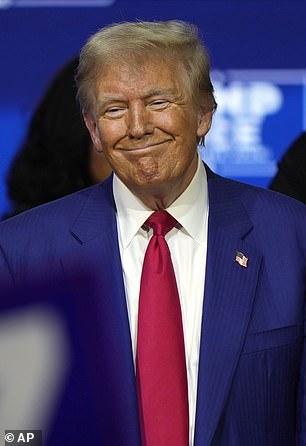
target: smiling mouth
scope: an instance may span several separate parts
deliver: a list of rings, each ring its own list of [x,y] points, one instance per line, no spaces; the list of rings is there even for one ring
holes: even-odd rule
[[[158,147],[163,144],[167,143],[171,140],[167,140],[160,142],[151,144],[147,144],[143,146],[135,147],[136,146],[130,147],[120,147],[119,150],[130,152],[135,152],[146,151]]]

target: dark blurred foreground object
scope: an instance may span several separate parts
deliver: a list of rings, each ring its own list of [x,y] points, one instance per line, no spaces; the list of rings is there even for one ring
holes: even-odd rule
[[[7,175],[7,191],[11,204],[11,208],[5,218],[36,206],[53,200],[103,180],[110,174],[111,170],[102,153],[98,154],[94,151],[89,133],[84,123],[76,96],[76,88],[74,78],[76,69],[78,65],[78,58],[74,58],[62,67],[47,90],[33,116],[24,142],[14,159]]]
[[[300,201],[306,204],[306,132],[303,132],[288,148],[278,165],[278,170],[269,187],[271,189],[283,193]]]
[[[109,323],[118,322],[113,319],[113,307],[118,303],[106,298],[109,289],[104,286],[105,296],[101,295],[100,290],[101,283],[105,285],[105,275],[98,276],[88,257],[79,270],[71,266],[63,276],[45,274],[44,279],[25,283],[23,287],[14,290],[10,287],[1,287],[0,314],[0,352],[3,358],[0,364],[0,386],[1,390],[0,411],[0,438],[6,429],[27,430],[42,430],[43,446],[106,445],[123,444],[124,439],[133,428],[132,418],[134,414],[129,405],[126,381],[121,379],[121,371],[124,367],[124,353],[126,346],[121,343],[118,349],[118,330],[108,330],[109,324],[101,324],[101,316],[106,313],[109,317]],[[98,280],[100,287],[95,287]]]

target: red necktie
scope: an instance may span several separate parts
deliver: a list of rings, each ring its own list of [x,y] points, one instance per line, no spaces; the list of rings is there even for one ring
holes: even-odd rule
[[[153,228],[153,235],[149,243],[145,254],[141,278],[139,304],[136,370],[137,386],[143,446],[189,446],[189,423],[187,378],[183,330],[180,304],[175,275],[168,246],[164,237],[178,222],[165,211],[155,211],[146,222],[148,226]]]

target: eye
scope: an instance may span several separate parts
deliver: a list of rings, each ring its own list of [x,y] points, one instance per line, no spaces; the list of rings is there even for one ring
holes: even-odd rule
[[[125,107],[121,107],[113,106],[115,107],[111,107],[105,110],[103,114],[105,117],[112,118],[118,118],[122,117],[126,110],[126,108]]]
[[[163,99],[158,99],[153,101],[149,104],[151,108],[158,110],[161,110],[167,107],[169,104],[170,103],[169,100]]]

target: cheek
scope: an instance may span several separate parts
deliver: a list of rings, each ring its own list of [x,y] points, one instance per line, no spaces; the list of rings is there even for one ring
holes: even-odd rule
[[[106,122],[100,123],[99,127],[99,131],[100,139],[104,149],[108,148],[109,149],[113,147],[124,135],[125,131],[124,130],[124,126],[118,122],[114,121],[110,122]]]
[[[190,115],[190,111],[183,111],[180,113],[175,113],[174,115],[170,115],[163,120],[161,124],[167,131],[178,139],[182,141],[191,139],[196,138],[197,128],[197,122],[196,117]]]
[[[185,126],[185,120],[183,116],[177,116],[177,114],[168,114],[170,115],[161,116],[160,119],[159,123],[159,127],[163,129],[168,133],[173,135],[174,136],[178,136],[182,135],[182,130]]]

